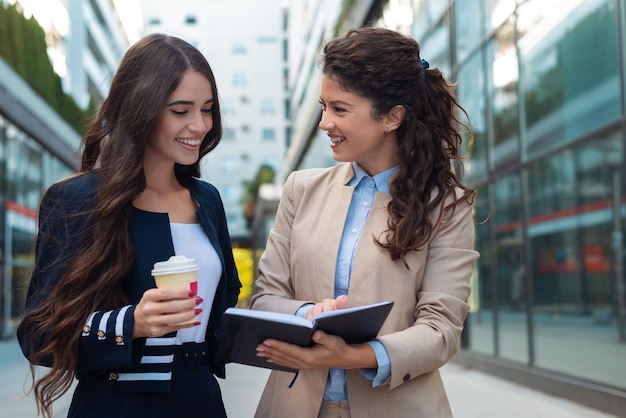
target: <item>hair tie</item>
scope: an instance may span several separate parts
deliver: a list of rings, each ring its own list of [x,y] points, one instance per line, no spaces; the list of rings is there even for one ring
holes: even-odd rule
[[[426,72],[425,70],[429,68],[429,62],[423,59],[420,59],[419,63],[421,66],[423,71],[422,72],[422,76],[423,80],[426,80]]]

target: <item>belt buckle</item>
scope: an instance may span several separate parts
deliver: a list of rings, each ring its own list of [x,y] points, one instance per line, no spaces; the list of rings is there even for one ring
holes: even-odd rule
[[[183,363],[186,369],[195,369],[199,368],[200,364],[198,355],[198,351],[199,345],[196,343],[191,342],[187,343],[182,343],[182,349]]]

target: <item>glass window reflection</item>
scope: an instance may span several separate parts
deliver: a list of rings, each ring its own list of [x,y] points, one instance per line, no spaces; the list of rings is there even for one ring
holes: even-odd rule
[[[479,188],[475,201],[474,214],[476,224],[475,247],[480,249],[481,254],[477,262],[473,276],[469,303],[471,307],[467,322],[469,337],[469,350],[491,355],[495,355],[495,344],[494,299],[492,279],[493,275],[492,269],[495,252],[490,240],[491,221],[489,219],[489,187]]]
[[[490,32],[498,27],[511,16],[515,9],[515,0],[484,0],[484,28],[485,32]]]
[[[386,4],[382,13],[382,23],[384,27],[406,34],[410,34],[411,27],[413,23],[413,18],[411,0],[395,0]]]
[[[614,1],[573,2],[566,0],[552,1],[530,0],[520,5],[518,12],[519,46],[524,78],[524,96],[526,113],[525,128],[527,135],[528,156],[549,151],[564,143],[591,131],[619,117],[621,109],[619,71],[616,22]]]
[[[455,37],[457,52],[457,59],[462,62],[472,50],[478,46],[480,42],[482,34],[481,27],[481,17],[480,8],[474,0],[457,0],[455,3],[454,17],[455,15]]]
[[[626,363],[600,361],[603,356],[626,357],[626,346],[618,341],[617,318],[624,310],[618,303],[615,290],[620,279],[615,273],[616,262],[623,262],[621,254],[614,254],[612,238],[615,234],[615,219],[623,216],[612,208],[624,205],[615,201],[615,188],[621,187],[621,176],[613,174],[621,170],[623,151],[621,133],[617,131],[611,135],[572,149],[533,165],[530,169],[531,184],[529,191],[532,204],[529,209],[530,221],[529,231],[532,260],[530,264],[532,281],[533,319],[535,335],[535,361],[537,366],[588,379],[623,387]],[[590,351],[597,355],[589,356]]]
[[[429,29],[430,24],[428,15],[427,13],[426,0],[413,0],[413,19],[412,36],[419,42],[422,40]]]
[[[426,38],[421,43],[421,57],[429,62],[432,67],[437,67],[444,75],[448,79],[451,75],[449,39],[449,30],[448,25],[441,25]]]
[[[5,256],[0,266],[5,273],[4,280],[8,280],[11,285],[10,306],[10,315],[13,320],[19,319],[22,315],[33,262],[32,246],[36,232],[36,213],[44,190],[54,182],[70,174],[72,170],[62,161],[45,149],[35,140],[10,121],[0,116],[0,192],[3,200],[0,228],[0,243],[2,243],[2,252]]]
[[[523,255],[522,189],[519,175],[515,174],[498,179],[494,186],[494,207],[496,231],[497,272],[498,316],[498,345],[500,357],[524,363],[528,362],[528,336],[526,306],[526,294],[525,290],[526,274],[525,261]]]
[[[474,137],[471,143],[468,135],[464,136],[463,154],[469,157],[464,163],[465,169],[464,178],[471,184],[478,184],[480,180],[485,180],[487,173],[487,157],[486,153],[487,145],[487,137],[485,117],[486,113],[486,103],[485,99],[483,62],[481,54],[476,54],[462,66],[458,74],[457,97],[458,101],[468,114],[472,132]]]
[[[431,21],[436,21],[440,19],[446,11],[447,7],[447,2],[439,0],[427,0],[428,9],[429,17]]]
[[[514,40],[514,26],[511,20],[497,31],[493,39],[489,42],[487,52],[490,61],[488,70],[490,75],[490,97],[492,112],[493,158],[496,165],[504,165],[519,160],[518,123],[518,96],[517,92],[518,76],[518,67],[517,52]]]

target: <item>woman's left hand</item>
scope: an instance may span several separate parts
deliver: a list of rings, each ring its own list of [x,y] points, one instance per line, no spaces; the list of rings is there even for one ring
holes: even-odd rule
[[[268,362],[300,370],[307,370],[336,367],[347,369],[362,368],[373,368],[377,367],[374,351],[368,344],[347,345],[341,337],[327,334],[321,331],[316,331],[313,336],[315,346],[306,348],[273,339],[267,339],[257,347],[257,355],[266,358]]]

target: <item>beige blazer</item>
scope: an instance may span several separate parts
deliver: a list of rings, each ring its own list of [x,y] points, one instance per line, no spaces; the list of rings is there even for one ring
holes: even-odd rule
[[[405,258],[410,270],[399,260],[392,261],[388,253],[373,242],[387,227],[389,194],[377,192],[355,253],[348,294],[350,307],[387,300],[396,302],[377,339],[382,343],[388,352],[391,364],[391,375],[385,384],[375,388],[358,370],[348,370],[347,375],[348,396],[352,418],[419,417],[428,418],[451,417],[451,411],[438,370],[456,353],[463,323],[470,308],[466,302],[470,292],[470,279],[478,254],[474,249],[474,228],[471,207],[463,202],[433,233],[427,249],[409,253]],[[352,164],[345,163],[331,168],[306,170],[291,173],[285,184],[274,227],[270,232],[265,252],[259,261],[259,274],[251,302],[254,309],[294,313],[302,304],[334,297],[334,283],[336,259],[346,217],[354,189],[345,185],[354,175]],[[328,369],[308,371],[301,371],[293,387],[288,389],[293,373],[272,371],[256,412],[256,418],[316,418],[323,399]]]

